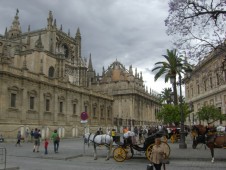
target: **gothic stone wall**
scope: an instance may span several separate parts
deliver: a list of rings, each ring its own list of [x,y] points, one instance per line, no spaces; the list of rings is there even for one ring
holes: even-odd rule
[[[112,107],[113,100],[111,97],[107,97],[80,87],[72,85],[68,82],[62,82],[56,79],[50,79],[44,75],[31,73],[27,70],[16,69],[7,65],[0,64],[0,106],[0,128],[3,135],[10,138],[15,138],[17,131],[22,130],[23,131],[28,128],[30,130],[36,128],[42,129],[44,136],[48,136],[50,132],[56,129],[60,129],[63,137],[71,137],[83,133],[80,128],[84,127],[80,122],[80,113],[86,110],[90,115],[93,109],[93,103],[95,103],[97,108],[98,113],[102,107],[102,115],[99,114],[95,117],[90,116],[88,122],[88,126],[92,127],[101,126],[103,127],[112,126],[112,120],[113,116]]]

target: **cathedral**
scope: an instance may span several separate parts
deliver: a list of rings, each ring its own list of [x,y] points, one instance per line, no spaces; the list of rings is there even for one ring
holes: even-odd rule
[[[14,19],[10,28],[6,28],[4,34],[0,34],[0,124],[1,134],[6,138],[15,138],[16,133],[20,130],[23,136],[26,130],[40,129],[43,137],[48,137],[53,130],[57,128],[61,137],[73,137],[82,135],[84,129],[90,132],[96,131],[99,126],[105,130],[115,128],[119,131],[124,127],[129,127],[151,125],[158,123],[154,115],[160,110],[161,106],[159,102],[158,94],[146,88],[143,81],[142,72],[138,73],[136,68],[134,73],[131,65],[128,70],[117,60],[110,64],[106,70],[103,68],[102,74],[96,74],[95,70],[93,67],[91,55],[90,54],[88,63],[81,53],[81,35],[79,27],[74,38],[68,33],[62,32],[62,27],[58,28],[56,22],[51,11],[49,11],[46,28],[35,30],[31,30],[29,25],[26,32],[22,32],[19,19],[19,10],[17,10]],[[80,114],[85,112],[88,116],[88,120],[82,122]]]

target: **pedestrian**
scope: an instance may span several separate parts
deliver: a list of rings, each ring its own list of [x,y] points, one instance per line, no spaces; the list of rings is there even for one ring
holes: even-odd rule
[[[137,137],[138,134],[138,129],[136,125],[134,128],[134,132]]]
[[[102,128],[99,128],[96,133],[96,135],[100,135],[103,134]]]
[[[27,129],[25,133],[25,141],[28,142],[29,138],[29,130]]]
[[[53,139],[54,148],[54,152],[57,153],[58,153],[60,139],[59,134],[58,134],[56,129],[55,129],[51,136],[52,141]]]
[[[45,154],[48,154],[48,145],[49,143],[47,138],[45,138],[44,145],[45,150]]]
[[[0,142],[4,142],[4,138],[2,134],[0,134]]]
[[[17,136],[17,142],[15,146],[19,145],[20,146],[21,146],[20,141],[21,143],[21,133],[22,132],[18,131]]]
[[[31,138],[31,142],[33,142],[34,134],[34,130],[32,129],[30,133]]]
[[[164,149],[161,145],[161,138],[155,138],[155,144],[152,149],[152,154],[151,152],[150,160],[153,164],[156,170],[161,170],[162,164],[162,162],[161,162],[165,157]]]
[[[116,142],[116,130],[113,128],[111,132],[111,135],[113,139],[113,142]]]
[[[143,143],[143,128],[140,126],[138,131],[139,135],[138,133],[139,138],[139,142],[140,144]]]
[[[34,145],[33,152],[37,152],[35,151],[39,152],[40,141],[41,135],[36,127],[35,130],[33,133],[34,141]]]
[[[125,128],[124,126],[123,131],[124,134],[128,132],[128,128],[126,126]]]

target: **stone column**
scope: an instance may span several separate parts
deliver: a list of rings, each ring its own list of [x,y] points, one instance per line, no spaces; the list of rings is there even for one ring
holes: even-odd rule
[[[39,94],[39,101],[38,99],[37,103],[40,103],[36,105],[40,108],[37,108],[39,116],[39,121],[42,122],[43,122],[43,118],[45,109],[45,101],[46,103],[44,96],[44,94],[42,90],[42,84],[40,84],[39,87],[38,96]]]
[[[53,108],[52,106],[53,110],[54,120],[53,119],[54,123],[57,123],[58,119],[58,108],[59,110],[58,101],[58,96],[56,92],[56,90],[54,87],[53,101]]]
[[[26,114],[28,107],[28,103],[31,101],[29,101],[27,92],[26,88],[23,88],[23,90],[22,88],[20,92],[21,96],[22,97],[17,98],[22,101],[18,101],[22,104],[20,104],[20,108],[18,109],[21,109],[21,116],[19,116],[21,121],[25,121],[26,119],[27,112]]]

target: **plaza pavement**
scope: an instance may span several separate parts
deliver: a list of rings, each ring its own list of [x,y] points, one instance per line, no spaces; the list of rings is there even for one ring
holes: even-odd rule
[[[53,145],[50,140],[49,149],[49,154],[44,156],[44,148],[42,143],[40,147],[40,152],[36,153],[32,152],[33,148],[33,143],[22,143],[22,145],[20,148],[19,146],[15,147],[16,142],[8,142],[0,143],[0,148],[6,148],[7,153],[6,164],[7,169],[15,170],[20,168],[16,166],[7,161],[9,157],[19,157],[29,158],[49,159],[58,160],[65,160],[74,159],[82,157],[93,157],[93,149],[85,145],[84,149],[83,138],[75,138],[71,139],[62,139],[60,143],[59,153],[53,153]],[[198,145],[197,149],[192,149],[192,142],[188,137],[186,142],[187,144],[187,149],[179,149],[179,143],[168,143],[171,149],[170,157],[170,161],[176,161],[174,160],[183,161],[198,161],[211,162],[211,157],[210,150],[207,148],[205,149],[204,145]],[[215,162],[226,162],[226,149],[215,149]],[[106,150],[103,146],[103,148],[98,149],[98,156],[102,157],[106,156]],[[143,153],[135,151],[134,157],[140,159],[138,158],[146,159]],[[0,169],[4,169],[2,162],[2,157],[0,159]],[[0,155],[3,156],[2,152],[0,149],[1,154]]]

